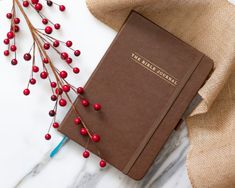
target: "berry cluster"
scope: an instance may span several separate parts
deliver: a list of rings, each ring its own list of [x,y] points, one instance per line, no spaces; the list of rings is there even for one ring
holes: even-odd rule
[[[58,69],[52,61],[48,53],[49,50],[55,52],[60,60],[65,62],[73,74],[78,74],[81,70],[76,66],[72,66],[74,60],[71,54],[73,54],[74,58],[80,56],[80,51],[73,48],[73,42],[69,40],[67,41],[63,41],[50,36],[55,30],[60,30],[61,26],[59,23],[55,23],[42,14],[45,5],[46,5],[50,7],[54,5],[58,7],[59,11],[63,12],[67,9],[64,5],[60,5],[50,0],[44,0],[45,4],[44,6],[40,0],[13,0],[12,11],[6,14],[7,19],[9,19],[11,24],[10,26],[10,30],[6,35],[6,39],[3,41],[7,48],[4,52],[4,56],[14,56],[11,60],[12,65],[18,65],[17,54],[17,50],[16,37],[18,32],[20,32],[20,18],[16,16],[16,7],[18,7],[26,22],[32,36],[33,42],[31,47],[28,52],[24,53],[23,58],[26,62],[31,62],[32,67],[30,77],[28,81],[27,86],[23,91],[23,94],[27,96],[30,95],[30,88],[37,83],[35,76],[37,73],[43,81],[48,79],[52,94],[50,100],[54,102],[54,108],[49,111],[49,116],[52,117],[52,121],[47,133],[45,135],[45,140],[50,140],[51,136],[50,131],[52,127],[56,129],[60,126],[56,120],[56,116],[58,107],[65,107],[69,102],[76,115],[74,122],[75,125],[80,125],[80,134],[88,138],[88,144],[90,139],[94,143],[100,142],[100,136],[90,130],[82,120],[76,108],[73,103],[69,94],[73,92],[80,96],[81,103],[84,107],[88,107],[90,105],[88,100],[83,95],[85,91],[83,87],[76,87],[69,83],[66,79],[69,75],[68,71]],[[33,9],[39,16],[45,29],[39,29],[35,28],[26,13],[26,9]],[[97,103],[92,105],[95,111],[101,110],[101,105]],[[83,154],[84,158],[88,158],[90,154],[86,148]],[[106,162],[101,158],[100,165],[102,167],[106,167]],[[39,54],[41,61],[37,63],[35,56]]]

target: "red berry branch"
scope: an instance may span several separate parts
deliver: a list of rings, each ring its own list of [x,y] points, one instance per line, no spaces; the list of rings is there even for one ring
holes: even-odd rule
[[[20,32],[20,18],[16,16],[16,8],[18,8],[26,22],[32,37],[33,42],[28,52],[23,55],[24,60],[31,63],[31,68],[32,66],[30,77],[28,81],[26,89],[23,90],[23,94],[27,96],[30,95],[30,88],[38,82],[34,76],[40,72],[40,78],[44,80],[48,80],[51,90],[51,95],[50,100],[54,102],[54,107],[49,112],[49,116],[52,116],[52,121],[46,134],[45,135],[45,140],[50,140],[51,136],[50,131],[52,127],[56,129],[60,126],[56,120],[56,116],[58,111],[58,107],[65,107],[69,103],[72,107],[72,109],[76,115],[74,122],[75,125],[80,126],[80,134],[85,137],[87,137],[87,145],[83,153],[83,157],[88,158],[90,154],[87,149],[89,142],[96,143],[100,141],[100,136],[89,129],[80,116],[78,111],[72,101],[70,95],[71,92],[75,93],[80,96],[79,99],[84,107],[88,107],[90,105],[88,100],[83,95],[85,91],[82,87],[76,87],[69,83],[66,79],[70,74],[64,70],[59,70],[53,62],[48,54],[49,50],[54,52],[59,59],[64,62],[70,69],[72,73],[77,74],[81,71],[77,66],[72,66],[73,62],[73,58],[69,55],[73,54],[76,58],[80,55],[80,51],[73,48],[73,42],[69,40],[68,41],[64,41],[54,38],[51,34],[56,30],[60,30],[61,26],[59,23],[54,23],[42,13],[44,6],[39,0],[12,0],[13,2],[11,12],[5,16],[10,20],[10,30],[7,34],[3,42],[7,45],[7,50],[3,51],[5,56],[13,56],[11,63],[13,65],[18,65],[17,54],[17,46],[16,41],[17,33]],[[29,9],[34,10],[41,20],[44,27],[44,29],[39,29],[34,26],[27,15],[26,10]],[[46,5],[50,7],[57,6],[62,13],[67,8],[63,5],[60,5],[50,0],[45,0]],[[95,111],[101,110],[101,105],[97,103],[92,105]],[[101,158],[100,165],[102,167],[106,167],[106,162]],[[36,62],[36,54],[41,58],[40,62]],[[96,153],[101,157],[98,148]],[[43,67],[41,71],[39,67]]]

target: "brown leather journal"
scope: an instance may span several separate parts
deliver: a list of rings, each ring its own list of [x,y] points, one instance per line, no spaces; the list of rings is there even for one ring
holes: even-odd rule
[[[97,155],[97,150],[94,144],[98,147],[102,158],[115,167],[132,178],[139,180],[144,176],[171,133],[177,125],[188,106],[208,77],[213,68],[213,64],[212,60],[202,53],[187,44],[136,12],[132,11],[124,24],[89,80],[85,86],[85,96],[92,103],[98,102],[103,105],[101,112],[95,112],[91,106],[84,108],[81,104],[79,98],[74,102],[83,120],[90,129],[101,136],[100,143],[90,143],[88,149]],[[88,140],[79,134],[79,126],[74,125],[73,121],[75,117],[71,109],[66,116],[59,131],[66,135],[73,140],[84,147]]]

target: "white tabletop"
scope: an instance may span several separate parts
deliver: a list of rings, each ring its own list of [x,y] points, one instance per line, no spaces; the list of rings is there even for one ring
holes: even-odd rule
[[[44,139],[44,135],[48,128],[51,119],[48,115],[48,111],[54,106],[50,99],[50,90],[48,82],[38,79],[39,83],[32,87],[30,96],[26,97],[21,93],[26,86],[29,78],[31,67],[30,63],[26,62],[22,59],[23,53],[27,52],[32,44],[28,30],[21,16],[22,23],[20,23],[21,31],[17,36],[18,52],[18,58],[19,64],[15,66],[10,65],[10,58],[3,57],[3,52],[6,47],[1,41],[0,46],[0,83],[1,87],[0,100],[0,133],[1,131],[0,144],[1,151],[0,158],[0,188],[7,188],[17,187],[28,188],[45,188],[49,187],[64,188],[117,188],[150,187],[175,188],[190,187],[185,165],[185,161],[188,144],[187,131],[185,126],[173,134],[161,154],[158,160],[156,160],[148,175],[142,180],[137,182],[127,177],[111,166],[101,170],[98,165],[99,159],[92,155],[88,160],[82,157],[83,148],[71,141],[69,141],[63,148],[53,159],[49,159],[49,153],[53,149],[63,136],[54,130],[52,132],[52,138],[49,142]],[[65,15],[46,6],[45,9],[50,10],[47,14],[54,20],[61,23],[62,27],[61,34],[56,33],[61,39],[74,41],[74,46],[81,50],[82,54],[76,61],[82,72],[76,77],[70,78],[71,82],[78,86],[82,86],[86,82],[90,75],[97,65],[115,36],[116,32],[94,18],[88,10],[84,0],[72,1],[67,1],[57,0],[57,2],[65,2],[67,7]],[[0,0],[0,39],[3,40],[9,28],[9,21],[5,19],[5,15],[11,8],[11,1],[7,0]],[[59,109],[58,117],[61,121],[68,109]],[[35,22],[39,19],[29,10],[29,17]],[[62,62],[55,62],[59,67],[63,67]],[[44,26],[39,24],[39,28]]]

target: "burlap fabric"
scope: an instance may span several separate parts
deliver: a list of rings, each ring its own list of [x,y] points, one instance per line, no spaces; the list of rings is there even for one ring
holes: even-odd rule
[[[193,187],[200,188],[208,188],[206,187],[220,188],[224,187],[229,188],[235,188],[235,89],[235,6],[227,2],[227,0],[132,0],[87,0],[87,4],[93,15],[116,30],[120,28],[132,8],[136,10],[181,39],[206,54],[214,60],[215,64],[215,70],[210,78],[199,92],[204,99],[187,120],[190,142],[190,149],[187,160],[188,173]]]

